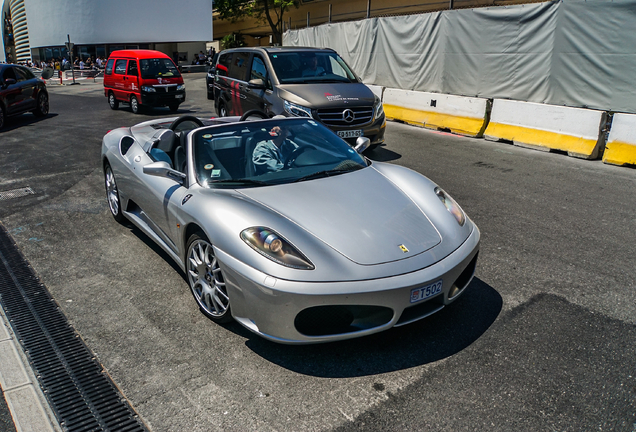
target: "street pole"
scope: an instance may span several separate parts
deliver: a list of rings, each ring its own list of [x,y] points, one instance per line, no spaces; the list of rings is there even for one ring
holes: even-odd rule
[[[332,21],[332,5],[330,2],[329,7],[329,15],[328,22],[331,23]]]
[[[67,48],[69,52],[72,75],[73,83],[70,85],[72,85],[80,84],[75,81],[74,69],[73,56],[73,45],[70,40],[70,35],[67,34],[68,41],[67,44]]]

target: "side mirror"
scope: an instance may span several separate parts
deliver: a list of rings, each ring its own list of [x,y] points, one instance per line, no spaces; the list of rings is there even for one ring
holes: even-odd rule
[[[248,82],[248,87],[254,89],[264,89],[265,87],[265,83],[262,79],[258,78],[254,79],[253,79]]]
[[[362,154],[370,145],[370,139],[367,137],[358,137],[356,141],[356,144],[354,148],[355,149],[357,153]]]
[[[167,162],[163,161],[159,161],[144,166],[143,169],[144,174],[160,177],[168,178],[182,185],[184,184],[186,178],[185,174],[175,170],[171,168]]]
[[[15,79],[11,78],[6,78],[8,79],[5,79],[3,84],[3,88],[5,88],[11,85],[16,84],[17,81]]]

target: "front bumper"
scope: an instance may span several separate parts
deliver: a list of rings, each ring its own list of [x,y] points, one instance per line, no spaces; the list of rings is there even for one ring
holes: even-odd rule
[[[457,299],[464,291],[472,279],[479,249],[480,231],[475,227],[467,240],[454,252],[432,266],[407,274],[386,278],[360,281],[328,282],[321,283],[283,280],[271,277],[243,263],[215,247],[215,252],[224,273],[230,299],[232,314],[238,322],[253,332],[271,341],[288,344],[303,344],[343,340],[371,334],[419,320],[436,312]],[[412,290],[442,280],[442,292],[434,297],[415,303],[410,302]],[[449,293],[456,282],[459,291],[450,299]]]
[[[154,92],[141,92],[141,104],[144,105],[156,107],[167,106],[174,104],[180,104],[186,100],[185,90],[179,90],[181,91],[169,92]]]
[[[362,130],[362,136],[370,139],[370,146],[376,146],[384,143],[384,138],[386,126],[386,119],[383,113],[379,118],[368,124],[356,127],[356,126],[345,128],[326,125],[328,127],[336,133],[342,131],[360,129]],[[342,138],[351,145],[355,146],[357,138]]]

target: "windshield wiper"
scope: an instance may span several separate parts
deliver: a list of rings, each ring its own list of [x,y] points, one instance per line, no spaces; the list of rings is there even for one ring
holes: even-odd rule
[[[213,180],[208,183],[211,183],[218,184],[239,183],[245,185],[260,185],[262,186],[271,185],[271,183],[257,180],[249,179],[243,178],[245,179],[227,179]]]
[[[320,171],[301,177],[292,182],[299,182],[319,178],[332,176],[354,171],[364,168],[361,166],[356,167],[340,168],[336,168],[328,170]]]

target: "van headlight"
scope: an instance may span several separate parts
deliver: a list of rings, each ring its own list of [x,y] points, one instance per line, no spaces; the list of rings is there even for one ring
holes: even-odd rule
[[[383,105],[380,99],[376,96],[375,100],[374,113],[374,119],[378,119],[379,118],[384,114]]]
[[[310,108],[295,104],[285,100],[284,103],[284,110],[292,116],[301,117],[307,117],[312,118],[311,110]]]
[[[142,86],[141,89],[142,91],[147,92],[156,92],[156,89],[154,87],[146,86]]]

